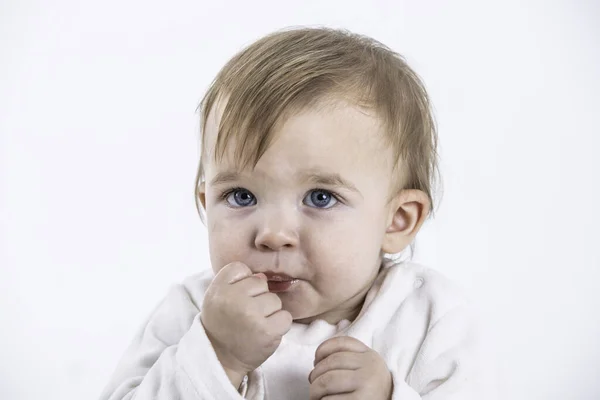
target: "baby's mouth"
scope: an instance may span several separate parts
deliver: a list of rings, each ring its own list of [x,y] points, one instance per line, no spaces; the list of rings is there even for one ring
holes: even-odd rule
[[[270,292],[275,293],[280,293],[285,292],[291,289],[299,280],[284,274],[266,273],[265,274],[267,277],[267,281]]]

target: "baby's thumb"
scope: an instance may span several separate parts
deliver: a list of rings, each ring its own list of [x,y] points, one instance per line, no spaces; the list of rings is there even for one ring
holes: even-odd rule
[[[256,273],[252,275],[256,277],[257,277],[266,281],[267,280],[268,280],[266,275],[263,273]]]
[[[215,281],[223,282],[225,283],[232,284],[242,280],[252,275],[252,272],[248,266],[240,262],[232,262],[224,267],[217,273],[215,277]]]

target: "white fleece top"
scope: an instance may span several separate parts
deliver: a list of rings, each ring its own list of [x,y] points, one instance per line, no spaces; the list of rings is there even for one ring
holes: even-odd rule
[[[494,390],[488,386],[486,362],[483,358],[478,327],[465,297],[446,278],[434,271],[413,263],[386,264],[369,292],[359,316],[351,323],[345,320],[334,326],[320,319],[308,325],[294,323],[276,351],[263,365],[249,375],[246,400],[307,400],[309,391],[308,376],[312,369],[316,348],[325,340],[337,335],[346,335],[356,338],[378,352],[384,359],[393,377],[393,400],[462,400],[495,398]],[[214,275],[210,269],[185,280],[183,284],[175,285],[140,330],[127,350],[101,396],[100,400],[175,400],[238,400],[244,398],[229,381],[217,358],[200,321],[203,296]]]

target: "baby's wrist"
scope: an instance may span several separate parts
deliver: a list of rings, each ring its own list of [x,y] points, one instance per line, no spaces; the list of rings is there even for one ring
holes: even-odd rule
[[[235,388],[239,391],[240,388],[244,379],[247,375],[247,373],[246,372],[238,371],[223,366],[224,369],[230,381]]]
[[[244,378],[250,371],[245,368],[238,366],[238,364],[226,351],[222,351],[218,346],[213,345],[218,359],[221,365],[232,384],[237,389],[239,388]]]
[[[240,387],[244,377],[250,372],[243,369],[234,367],[232,362],[232,357],[223,348],[218,342],[214,340],[211,334],[207,330],[206,332],[209,340],[214,350],[218,360],[229,379],[236,389]]]

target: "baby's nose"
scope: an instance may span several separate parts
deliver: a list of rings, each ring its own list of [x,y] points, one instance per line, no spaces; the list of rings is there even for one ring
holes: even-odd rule
[[[255,247],[260,250],[269,251],[267,250],[276,251],[286,248],[293,248],[297,246],[299,240],[296,227],[291,218],[286,218],[282,216],[272,216],[267,218],[259,228],[256,234],[255,241]]]

